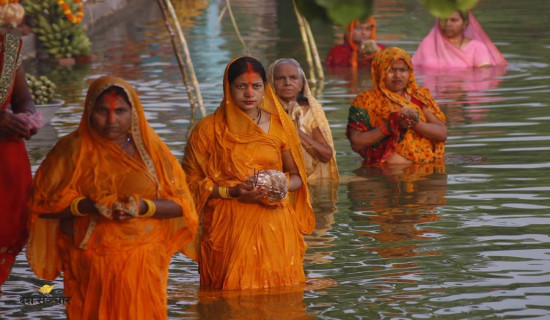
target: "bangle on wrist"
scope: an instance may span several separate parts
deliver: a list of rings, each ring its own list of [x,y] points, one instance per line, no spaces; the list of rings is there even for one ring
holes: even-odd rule
[[[234,198],[230,195],[229,188],[230,187],[224,187],[218,186],[218,192],[221,198],[226,199],[232,199]]]
[[[80,217],[89,215],[87,213],[83,213],[79,211],[78,206],[79,202],[87,197],[81,196],[83,197],[78,197],[73,200],[70,205],[70,210],[72,215]]]
[[[147,206],[147,211],[143,214],[138,216],[141,218],[149,218],[156,214],[156,206],[152,200],[144,199],[142,199],[143,201]]]
[[[392,135],[391,134],[391,132],[389,131],[387,126],[386,123],[383,123],[383,124],[379,126],[380,131],[386,136]]]

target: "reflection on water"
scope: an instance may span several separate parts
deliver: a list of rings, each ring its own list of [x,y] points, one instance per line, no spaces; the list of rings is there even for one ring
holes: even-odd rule
[[[335,319],[492,319],[497,318],[550,319],[550,179],[549,175],[550,73],[549,69],[550,39],[543,12],[550,12],[550,2],[542,1],[531,7],[512,0],[483,0],[476,9],[477,18],[511,64],[505,70],[490,68],[468,72],[438,73],[415,70],[419,83],[431,90],[447,116],[449,127],[445,167],[416,166],[394,169],[358,168],[362,161],[350,148],[344,133],[349,105],[357,93],[372,86],[368,70],[327,70],[327,79],[314,87],[332,128],[341,178],[340,184],[310,185],[317,220],[316,231],[305,237],[308,245],[304,265],[310,282],[303,291],[254,294],[247,292],[200,292],[196,263],[179,254],[172,258],[168,288],[170,318],[201,319],[257,318],[286,319],[302,318]],[[142,99],[147,119],[180,160],[191,120],[186,94],[157,3],[141,1],[146,4],[139,11],[139,18],[117,23],[93,38],[93,64],[63,68],[46,64],[30,65],[27,70],[40,71],[55,81],[65,105],[59,108],[50,125],[27,143],[34,171],[58,137],[74,130],[79,123],[86,89],[91,78],[108,73],[122,75],[136,87]],[[216,28],[221,3],[185,0],[174,2],[176,9],[185,15],[182,19],[207,111],[211,112],[221,103],[223,71],[228,60],[244,53],[227,15]],[[290,1],[236,1],[231,3],[241,31],[253,54],[266,65],[280,57],[293,57],[307,66]],[[433,26],[433,19],[416,0],[376,0],[378,40],[389,46],[399,46],[412,53],[422,38]],[[63,280],[45,281],[35,278],[22,253],[17,258],[11,277],[4,285],[0,306],[0,318],[65,319],[64,307],[57,305],[21,305],[19,295],[34,293],[45,283],[63,288]],[[336,39],[332,27],[311,22],[323,58]],[[509,23],[509,15],[522,23]]]
[[[412,257],[419,255],[431,255],[440,254],[436,252],[417,252],[424,249],[415,240],[425,240],[431,238],[430,234],[439,233],[439,231],[430,229],[426,224],[439,220],[438,208],[445,204],[445,196],[447,189],[447,179],[443,162],[439,164],[417,164],[399,168],[364,168],[357,170],[357,174],[365,179],[360,180],[354,179],[348,183],[349,196],[354,213],[353,217],[356,223],[357,234],[375,239],[377,246],[364,248],[364,250],[377,252],[383,258]],[[362,226],[368,230],[377,229],[372,231],[360,231]]]

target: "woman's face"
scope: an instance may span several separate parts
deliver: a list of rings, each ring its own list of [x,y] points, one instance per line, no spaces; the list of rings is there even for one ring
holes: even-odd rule
[[[252,73],[244,73],[239,76],[230,84],[230,88],[233,99],[239,108],[246,112],[248,111],[257,110],[258,106],[261,102],[264,96],[265,86],[262,78],[259,73],[250,72]]]
[[[462,18],[459,12],[455,12],[446,19],[440,19],[440,26],[443,33],[447,38],[455,38],[461,35],[465,28],[466,28],[467,24]]]
[[[403,60],[399,60],[394,62],[385,77],[384,81],[386,88],[393,92],[398,94],[402,94],[407,86],[410,74],[409,66]]]
[[[131,128],[131,107],[123,97],[111,91],[111,92],[103,94],[98,98],[91,112],[91,126],[98,134],[107,139],[116,141],[126,139]]]
[[[374,28],[374,25],[370,23],[361,23],[363,24],[359,24],[353,29],[352,34],[352,39],[355,43],[360,44],[369,40],[371,40],[372,33]]]
[[[299,93],[303,87],[303,80],[300,75],[299,70],[296,66],[290,63],[279,63],[274,70],[273,79],[274,77],[274,88],[276,93],[278,97],[286,103],[293,101],[295,101]]]

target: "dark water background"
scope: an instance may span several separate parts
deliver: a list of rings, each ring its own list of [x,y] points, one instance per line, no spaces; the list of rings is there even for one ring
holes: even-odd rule
[[[344,134],[349,104],[359,92],[372,87],[368,70],[355,75],[345,70],[328,70],[324,83],[313,86],[332,126],[342,180],[339,185],[326,188],[312,187],[317,215],[317,229],[307,240],[309,247],[305,261],[306,273],[320,289],[302,292],[270,291],[266,293],[249,292],[199,293],[196,264],[177,254],[170,266],[169,293],[169,318],[207,319],[550,319],[550,58],[550,30],[547,26],[550,1],[481,0],[474,14],[510,63],[506,69],[489,69],[482,72],[459,72],[436,74],[416,73],[419,84],[429,87],[447,116],[449,131],[445,166],[415,166],[390,170],[360,169],[360,158],[351,151]],[[93,64],[62,68],[32,62],[26,70],[47,75],[55,81],[66,104],[58,110],[51,124],[27,144],[34,171],[58,138],[77,128],[89,79],[112,72],[129,80],[139,91],[149,120],[177,157],[181,160],[190,122],[190,109],[168,36],[156,3],[152,1],[106,28],[93,31]],[[175,1],[187,38],[208,114],[216,108],[222,96],[222,79],[224,68],[229,60],[244,53],[227,16],[215,27],[221,7],[216,1]],[[266,65],[281,57],[294,57],[307,66],[292,8],[287,1],[231,1],[242,34],[252,54]],[[419,43],[432,27],[434,20],[418,1],[410,0],[376,1],[378,41],[390,46],[399,46],[413,53]],[[36,278],[21,253],[0,299],[0,319],[65,319],[64,307],[54,305],[23,305],[18,301],[21,294],[35,293],[44,283],[63,287],[62,279],[49,283]],[[312,21],[312,27],[323,59],[342,31]]]

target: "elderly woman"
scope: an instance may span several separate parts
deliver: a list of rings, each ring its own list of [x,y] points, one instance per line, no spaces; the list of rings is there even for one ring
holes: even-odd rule
[[[372,60],[378,52],[386,48],[385,45],[376,42],[376,23],[372,16],[363,21],[357,20],[352,21],[346,28],[344,35],[344,42],[333,47],[329,52],[325,61],[326,67],[353,67],[370,66]]]
[[[365,160],[365,165],[400,164],[430,162],[438,161],[443,159],[445,142],[447,135],[447,129],[444,115],[427,89],[418,87],[415,80],[410,57],[407,52],[399,48],[394,47],[383,50],[374,58],[371,70],[374,88],[359,94],[355,99],[350,108],[346,134],[354,151],[359,153]]]
[[[29,263],[36,275],[51,281],[63,271],[65,296],[72,297],[67,307],[68,318],[75,319],[163,319],[167,318],[167,283],[169,263],[173,254],[193,239],[198,225],[198,220],[186,182],[186,177],[177,160],[147,122],[139,98],[131,85],[119,78],[107,76],[96,79],[89,88],[80,125],[77,130],[61,138],[41,164],[36,174],[30,208],[30,234],[27,253]]]
[[[436,69],[481,67],[495,65],[507,65],[506,60],[484,31],[471,12],[454,11],[450,16],[443,19],[437,19],[435,25],[427,36],[423,39],[413,57],[412,62],[415,67],[419,67]]]
[[[183,162],[189,185],[194,196],[197,211],[201,213],[201,232],[195,257],[199,264],[201,288],[218,289],[252,289],[291,286],[305,283],[305,276],[302,264],[306,247],[302,234],[313,232],[315,221],[313,211],[309,202],[306,173],[301,151],[300,141],[292,121],[282,108],[266,79],[266,74],[262,64],[252,57],[241,57],[229,62],[224,75],[224,98],[214,113],[201,120],[193,130],[186,146]],[[288,191],[293,193],[293,203],[289,201]]]
[[[273,87],[285,110],[295,122],[300,138],[309,181],[324,179],[338,180],[339,177],[332,135],[329,125],[322,107],[312,95],[307,80],[301,67],[295,59],[285,58],[276,61],[270,65],[267,76],[269,84]]]

